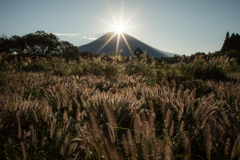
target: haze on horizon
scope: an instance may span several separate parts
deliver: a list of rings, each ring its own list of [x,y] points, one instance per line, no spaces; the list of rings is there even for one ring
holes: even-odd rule
[[[41,30],[50,33],[56,34],[61,40],[65,40],[77,46],[80,46],[89,43],[114,29],[114,28],[106,23],[115,24],[113,17],[119,22],[123,5],[123,11],[122,22],[129,20],[125,27],[136,26],[123,31],[153,47],[168,52],[189,55],[199,52],[205,52],[205,53],[217,51],[221,49],[227,30],[230,34],[235,33],[240,33],[240,23],[239,19],[240,11],[240,0],[234,0],[229,1],[221,0],[214,0],[210,1],[204,0],[199,1],[185,0],[173,0],[169,1],[161,0],[96,0],[83,1],[71,0],[67,1],[63,0],[44,0],[40,1],[24,0],[2,0],[0,3],[0,22],[1,26],[0,33],[9,37],[15,35],[21,36]]]

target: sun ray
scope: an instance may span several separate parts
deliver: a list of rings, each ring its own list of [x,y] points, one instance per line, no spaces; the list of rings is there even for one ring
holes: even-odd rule
[[[124,4],[124,0],[122,3],[122,6],[120,18],[120,24],[118,25],[122,25],[123,12]]]
[[[149,23],[151,24],[145,24],[132,26],[126,27],[124,27],[124,29],[128,29],[141,27],[146,26],[152,25],[154,23]]]
[[[117,33],[116,31],[113,36],[111,36],[107,42],[97,51],[97,54],[106,46]]]
[[[97,54],[113,39],[116,35],[117,34],[116,50],[116,54],[118,54],[119,50],[119,44],[121,35],[126,45],[132,56],[133,56],[133,52],[125,36],[123,31],[126,29],[134,28],[143,26],[150,25],[148,24],[139,25],[126,27],[125,26],[139,11],[142,7],[143,5],[140,6],[123,24],[122,22],[123,18],[124,4],[124,0],[122,3],[120,18],[120,21],[118,22],[113,14],[113,13],[107,2],[106,3],[108,9],[116,25],[116,26],[102,19],[95,16],[94,17],[111,26],[115,28],[115,32],[101,47],[97,52]]]
[[[119,42],[120,37],[120,33],[118,31],[118,35],[116,47],[116,54],[118,54]]]
[[[107,24],[113,27],[116,27],[114,25],[98,17],[94,16],[94,17]]]
[[[133,57],[133,53],[125,37],[123,33],[121,33],[122,36],[128,48],[132,55]]]
[[[118,23],[111,10],[107,2],[106,1],[107,7],[116,25],[118,25]]]
[[[124,27],[135,15],[142,7],[141,5],[129,18],[122,26]]]

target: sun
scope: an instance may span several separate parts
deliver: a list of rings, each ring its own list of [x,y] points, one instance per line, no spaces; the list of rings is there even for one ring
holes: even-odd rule
[[[138,27],[139,26],[127,27],[126,26],[126,25],[134,16],[140,9],[142,6],[137,9],[124,23],[122,23],[123,13],[123,9],[124,3],[123,3],[120,17],[120,21],[118,22],[112,12],[110,8],[107,3],[107,5],[108,9],[115,23],[115,25],[104,20],[98,17],[94,16],[96,18],[100,20],[105,23],[114,28],[112,31],[116,32],[103,44],[97,52],[97,55],[113,38],[113,37],[117,36],[116,51],[115,53],[118,54],[120,53],[119,48],[118,49],[119,45],[120,37],[122,37],[122,38],[127,46],[127,47],[132,55],[133,55],[133,52],[124,34],[124,33],[126,29]]]
[[[115,29],[117,33],[122,33],[124,31],[124,27],[121,25],[116,26],[116,29]]]

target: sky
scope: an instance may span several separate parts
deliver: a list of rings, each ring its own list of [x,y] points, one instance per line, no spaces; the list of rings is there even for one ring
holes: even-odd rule
[[[171,53],[190,55],[199,52],[212,53],[221,49],[227,32],[231,33],[240,33],[240,22],[239,18],[240,12],[240,0],[0,0],[0,35],[5,35],[8,37],[15,35],[21,36],[41,30],[50,33],[54,33],[61,39],[69,42],[76,46],[80,46],[89,43],[102,36],[108,32],[114,30],[116,25],[114,17],[118,24],[122,18],[122,24],[126,22],[125,28],[124,32],[153,47]]]

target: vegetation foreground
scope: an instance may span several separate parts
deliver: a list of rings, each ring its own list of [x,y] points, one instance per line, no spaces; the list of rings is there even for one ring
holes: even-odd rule
[[[74,59],[62,58],[58,56],[43,57],[33,56],[24,57],[16,56],[1,56],[0,83],[0,159],[131,159],[146,160],[165,159],[169,160],[176,159],[193,160],[218,159],[240,159],[240,118],[239,104],[240,100],[239,67],[236,59],[222,56],[204,55],[197,54],[191,57],[173,57],[174,64],[166,64],[167,59],[156,59],[144,55],[128,58],[111,54],[106,55],[87,57],[80,56]]]

